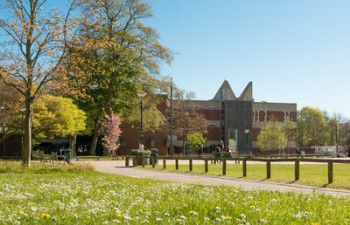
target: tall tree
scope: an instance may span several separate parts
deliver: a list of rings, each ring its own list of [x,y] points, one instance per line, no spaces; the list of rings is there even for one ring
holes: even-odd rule
[[[143,20],[152,16],[149,5],[139,0],[122,0],[118,1],[110,0],[93,0],[88,2],[84,7],[84,11],[89,19],[83,25],[80,30],[81,38],[70,52],[70,59],[67,63],[68,70],[73,74],[73,78],[78,74],[79,79],[70,79],[72,85],[83,98],[78,99],[80,103],[89,114],[90,121],[93,138],[90,151],[93,156],[96,150],[96,146],[101,128],[101,124],[104,114],[111,110],[119,114],[133,107],[137,98],[137,90],[143,90],[149,94],[156,92],[158,79],[156,78],[160,71],[160,63],[164,61],[169,63],[172,59],[170,51],[159,43],[159,39],[156,31],[152,28],[144,25]]]
[[[325,115],[322,111],[316,108],[308,107],[303,107],[298,114],[298,136],[297,134],[298,141],[301,146],[308,147],[315,145],[324,145],[328,143],[329,137],[328,127]]]
[[[32,146],[32,128],[33,106],[35,98],[44,90],[51,88],[52,81],[59,77],[62,63],[66,54],[67,44],[72,36],[73,27],[75,23],[70,17],[72,11],[77,5],[77,1],[71,1],[65,14],[59,12],[48,8],[49,3],[45,0],[5,0],[0,7],[6,12],[0,17],[0,26],[1,34],[5,35],[5,41],[1,41],[0,58],[0,63],[2,67],[0,73],[0,81],[15,89],[23,96],[25,104],[24,137],[23,145],[22,160],[23,164],[28,166],[30,165]]]

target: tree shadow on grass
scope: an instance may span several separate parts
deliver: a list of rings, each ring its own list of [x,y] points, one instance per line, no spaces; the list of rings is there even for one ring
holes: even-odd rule
[[[325,188],[329,186],[329,184],[327,183],[321,186],[323,187],[321,188]]]
[[[261,181],[267,181],[271,179],[269,178],[265,178],[263,179],[259,180]]]

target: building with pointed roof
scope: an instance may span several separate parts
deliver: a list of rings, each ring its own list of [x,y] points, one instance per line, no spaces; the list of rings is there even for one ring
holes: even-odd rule
[[[196,104],[200,113],[204,115],[208,122],[208,132],[206,135],[207,141],[206,145],[209,146],[219,144],[220,140],[224,141],[226,145],[242,154],[249,154],[253,151],[259,151],[259,147],[257,144],[257,137],[259,134],[262,127],[272,120],[282,123],[286,121],[287,119],[295,122],[295,127],[296,129],[297,111],[297,105],[293,103],[282,103],[260,102],[255,102],[253,96],[253,83],[249,82],[237,99],[228,81],[225,80],[211,100],[195,100],[191,102]],[[174,145],[180,148],[183,145],[182,140],[178,140]],[[294,147],[296,143],[291,143],[289,147]]]
[[[205,144],[209,149],[213,149],[223,140],[230,149],[241,154],[257,154],[261,153],[256,141],[262,127],[272,120],[282,123],[288,119],[296,123],[297,117],[297,105],[293,103],[285,103],[255,102],[253,94],[253,83],[250,81],[239,95],[231,87],[228,81],[225,80],[214,95],[212,99],[206,100],[191,100],[188,105],[195,106],[197,112],[201,114],[206,118],[208,127],[205,135],[207,140]],[[168,155],[170,138],[169,133],[169,128],[155,134],[149,133],[144,133],[144,141],[145,149],[152,148],[156,148],[160,150],[160,155]],[[138,128],[133,128],[126,124],[122,126],[123,133],[120,140],[121,144],[118,154],[124,155],[134,148],[138,148],[138,143],[134,140],[138,140],[140,135]],[[172,138],[176,153],[184,153],[182,137],[173,136]],[[159,106],[163,113],[169,110],[167,104],[165,104],[167,96],[164,96],[164,100]],[[296,146],[292,142],[289,147]]]

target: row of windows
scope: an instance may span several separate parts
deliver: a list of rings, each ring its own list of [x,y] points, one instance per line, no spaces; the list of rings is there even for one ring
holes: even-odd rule
[[[268,116],[268,111],[254,111],[253,114],[253,121],[258,122],[267,122],[268,120],[272,120],[273,118],[279,121],[284,120],[282,121],[290,120],[294,120],[291,115],[291,113],[290,111],[278,112],[274,113],[277,115],[270,115],[269,119]],[[283,114],[283,119],[282,116],[282,112]],[[274,118],[275,117],[277,118]]]

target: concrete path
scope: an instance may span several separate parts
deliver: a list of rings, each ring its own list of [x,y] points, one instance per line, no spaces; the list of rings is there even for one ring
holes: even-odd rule
[[[300,185],[276,183],[272,182],[257,181],[253,181],[241,179],[237,179],[225,177],[197,175],[180,173],[164,172],[154,170],[142,169],[138,169],[124,166],[125,161],[89,161],[89,163],[95,166],[95,170],[104,173],[121,175],[136,178],[144,178],[149,179],[184,183],[189,184],[209,185],[220,186],[227,186],[237,188],[244,190],[263,190],[285,192],[293,192],[305,194],[315,192],[322,194],[330,195],[340,197],[350,197],[350,190],[335,189],[323,188]]]

